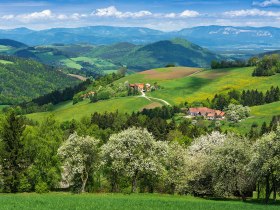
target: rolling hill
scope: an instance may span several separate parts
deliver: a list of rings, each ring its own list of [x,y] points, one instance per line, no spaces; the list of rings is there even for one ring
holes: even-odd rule
[[[88,116],[94,112],[107,112],[119,110],[119,112],[129,112],[142,110],[144,108],[151,108],[165,104],[155,99],[161,99],[166,101],[171,104],[179,104],[186,101],[191,102],[206,100],[207,98],[212,99],[216,93],[226,93],[233,89],[242,90],[246,90],[257,89],[263,91],[268,90],[272,85],[276,86],[280,86],[280,74],[269,77],[251,77],[253,67],[212,70],[206,70],[198,68],[177,67],[175,68],[164,68],[148,70],[125,77],[115,82],[115,84],[123,83],[127,81],[130,83],[148,83],[152,84],[156,82],[161,87],[159,90],[145,94],[152,100],[143,97],[135,96],[116,98],[95,103],[90,103],[88,99],[73,106],[71,101],[55,106],[55,110],[52,112],[36,113],[28,115],[29,118],[39,121],[50,114],[55,114],[55,118],[61,121],[76,119],[80,119],[84,116]],[[276,103],[261,105],[263,106],[252,107],[252,116],[245,120],[235,127],[225,127],[228,129],[233,129],[239,132],[247,132],[254,121],[260,125],[264,121],[269,122],[273,115],[280,115],[280,109],[278,109],[280,102],[274,102]]]
[[[144,46],[126,55],[123,59],[124,64],[131,69],[138,70],[142,70],[162,67],[168,64],[174,64],[177,66],[203,67],[208,67],[212,60],[220,60],[222,57],[186,40],[182,39],[175,39],[169,40],[161,41]]]
[[[3,49],[0,53],[26,58],[31,58],[46,64],[55,66],[71,68],[72,70],[70,73],[80,74],[90,76],[90,71],[94,74],[110,72],[118,70],[121,67],[126,65],[129,70],[138,71],[161,67],[171,63],[179,66],[202,67],[209,67],[212,60],[219,60],[225,58],[186,40],[177,38],[178,39],[166,40],[144,45],[137,45],[125,42],[109,45],[99,45],[99,46],[87,44],[70,44],[72,45],[59,44],[21,48],[13,51]]]
[[[8,56],[0,56],[0,104],[15,104],[30,100],[37,97],[53,91],[63,89],[67,87],[72,86],[79,83],[80,81],[63,73],[52,67],[47,66],[33,60],[29,60]]]

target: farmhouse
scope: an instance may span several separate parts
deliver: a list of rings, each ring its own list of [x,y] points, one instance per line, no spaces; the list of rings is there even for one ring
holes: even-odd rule
[[[221,110],[216,110],[205,107],[202,107],[198,108],[190,108],[188,112],[189,115],[192,116],[202,116],[207,119],[209,120],[220,119],[224,119],[225,115],[225,112],[219,111]]]
[[[149,91],[147,92],[151,91],[151,85],[149,83],[145,84],[141,83],[136,83],[134,84],[129,84],[129,87],[134,89],[140,92],[145,91]]]
[[[91,97],[89,96],[94,96],[95,94],[95,92],[93,91],[91,91],[87,93],[82,95],[81,97],[84,99]]]

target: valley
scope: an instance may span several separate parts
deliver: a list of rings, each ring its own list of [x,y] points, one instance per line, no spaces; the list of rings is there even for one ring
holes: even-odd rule
[[[23,210],[36,209],[104,209],[113,210],[132,209],[240,210],[279,209],[280,189],[280,55],[279,0],[193,1],[170,0],[154,1],[136,1],[120,0],[116,1],[62,0],[37,1],[3,0],[0,4],[0,206],[1,210],[19,209]]]

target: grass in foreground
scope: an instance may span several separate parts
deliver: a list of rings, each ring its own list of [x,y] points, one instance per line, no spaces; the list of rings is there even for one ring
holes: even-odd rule
[[[236,200],[224,201],[218,201],[196,198],[188,196],[176,196],[152,194],[135,194],[131,195],[115,194],[88,194],[76,195],[65,193],[52,193],[43,195],[35,194],[6,194],[0,195],[1,210],[51,210],[65,210],[63,209],[87,210],[97,209],[104,210],[178,210],[182,209],[187,210],[275,210],[280,208],[279,203],[274,205],[267,205],[251,202],[244,203]]]

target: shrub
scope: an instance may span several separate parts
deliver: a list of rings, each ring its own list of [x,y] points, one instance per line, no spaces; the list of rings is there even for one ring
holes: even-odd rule
[[[35,192],[40,194],[44,193],[48,193],[49,191],[49,189],[47,183],[46,183],[42,181],[40,181],[40,182],[36,184],[35,188]]]

